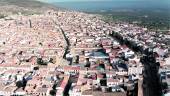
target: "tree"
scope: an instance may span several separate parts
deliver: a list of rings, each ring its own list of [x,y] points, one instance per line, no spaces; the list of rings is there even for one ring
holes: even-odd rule
[[[42,65],[46,65],[48,64],[41,59],[43,58],[37,58],[37,64]]]
[[[22,82],[23,84],[22,83],[23,90],[24,90],[27,84],[27,81],[24,77]]]
[[[7,17],[6,16],[2,14],[0,14],[0,19],[3,18]]]
[[[50,90],[49,94],[52,96],[55,96],[56,92],[55,90]]]
[[[19,88],[23,87],[23,82],[21,81],[17,81],[16,84],[17,87]]]
[[[39,70],[39,67],[35,67],[32,69],[36,70]]]
[[[51,63],[55,63],[54,62],[53,58],[50,58],[49,62]]]
[[[166,93],[168,88],[168,86],[167,82],[163,82],[162,84],[162,88],[164,91],[164,93]]]

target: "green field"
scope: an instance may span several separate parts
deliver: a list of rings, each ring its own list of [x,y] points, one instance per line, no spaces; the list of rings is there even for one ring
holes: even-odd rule
[[[109,21],[114,21],[119,22],[124,21],[122,22],[127,22],[139,25],[140,26],[146,27],[153,30],[166,30],[170,29],[170,13],[165,12],[161,11],[135,11],[131,12],[110,12],[98,13],[101,14],[104,16],[104,20]]]

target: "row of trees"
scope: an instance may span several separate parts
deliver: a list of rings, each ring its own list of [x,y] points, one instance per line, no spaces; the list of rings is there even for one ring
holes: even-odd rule
[[[124,44],[134,51],[137,52],[138,52],[143,55],[140,60],[143,65],[144,65],[144,69],[143,76],[144,74],[143,78],[144,76],[143,85],[143,92],[144,96],[161,96],[162,94],[162,88],[160,80],[158,70],[159,72],[159,66],[160,66],[159,62],[156,62],[156,58],[155,58],[153,50],[149,49],[149,48],[147,49],[143,49],[143,47],[138,45],[137,43],[131,40],[129,40],[126,38],[122,37],[119,33],[115,32],[114,32],[111,34],[110,35],[117,39],[120,43],[121,44],[123,45]]]
[[[131,49],[136,52],[144,53],[142,52],[144,51],[143,47],[138,45],[135,41],[129,40],[128,39],[123,37],[124,36],[120,36],[122,35],[118,33],[113,31],[112,34],[109,34],[112,36],[120,42],[120,44],[123,44],[121,45],[125,44],[126,45]]]
[[[144,55],[145,56],[141,57],[141,63],[144,64],[143,81],[143,92],[144,96],[161,96],[162,94],[162,89],[160,79],[159,72],[158,74],[160,64],[158,63],[160,62],[156,62],[156,60],[154,56],[154,54],[152,50],[147,49],[144,51]]]

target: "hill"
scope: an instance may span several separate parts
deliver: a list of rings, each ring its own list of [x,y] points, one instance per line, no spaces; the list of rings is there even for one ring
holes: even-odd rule
[[[25,15],[34,14],[39,14],[45,11],[46,10],[51,10],[49,9],[57,10],[61,8],[58,8],[55,6],[45,3],[39,2],[41,1],[31,0],[0,0],[0,18],[4,18],[2,17],[12,14],[16,14],[21,13]]]

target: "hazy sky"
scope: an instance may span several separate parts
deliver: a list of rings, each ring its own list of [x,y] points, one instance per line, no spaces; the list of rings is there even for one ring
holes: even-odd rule
[[[117,1],[115,0],[40,0],[38,1],[49,2],[67,2],[70,1],[68,2],[77,1]],[[127,1],[133,1],[131,0],[124,0]],[[121,0],[117,0],[119,1]],[[134,0],[134,1],[135,1],[136,0]]]

